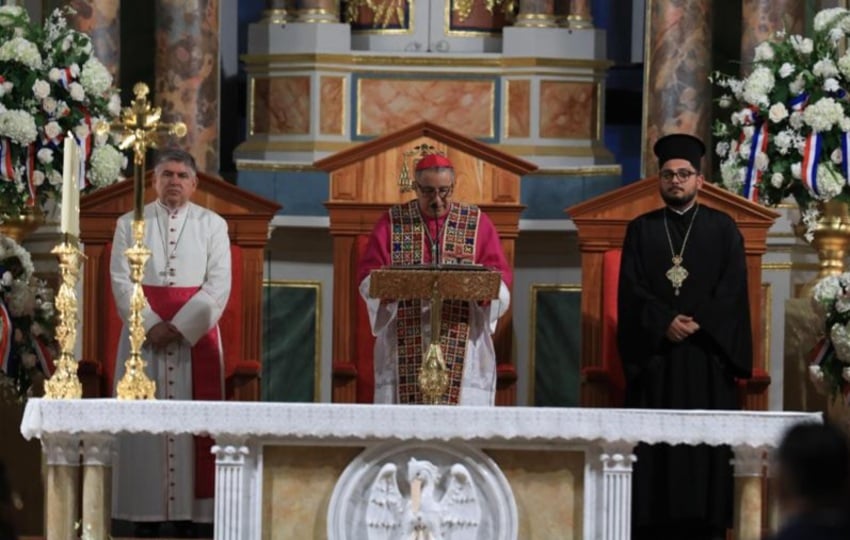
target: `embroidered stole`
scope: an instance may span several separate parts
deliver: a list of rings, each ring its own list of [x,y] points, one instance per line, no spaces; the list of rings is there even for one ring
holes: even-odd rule
[[[422,316],[422,300],[400,300],[398,308],[397,331],[397,362],[398,402],[406,404],[420,404],[425,402],[417,381],[424,353],[428,343],[424,343],[421,330]],[[468,301],[444,300],[442,304],[440,343],[449,374],[449,386],[440,403],[459,404],[465,355],[469,332],[469,320],[470,312]],[[476,206],[453,203],[446,218],[440,238],[434,241],[440,242],[440,262],[446,264],[473,264],[480,211]],[[390,211],[392,238],[392,265],[411,265],[422,264],[426,238],[425,226],[416,199],[407,204],[394,206]]]
[[[192,400],[223,400],[222,389],[222,359],[220,349],[218,326],[216,325],[196,342],[191,350],[192,360]],[[171,287],[144,285],[143,289],[151,309],[164,320],[171,320],[183,305],[198,291],[200,287]],[[210,437],[195,436],[195,498],[209,498],[214,497],[215,457],[211,452],[213,443]]]

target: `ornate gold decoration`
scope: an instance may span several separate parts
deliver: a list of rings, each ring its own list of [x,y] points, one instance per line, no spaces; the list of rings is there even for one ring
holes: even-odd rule
[[[500,286],[500,273],[482,268],[456,270],[444,269],[437,271],[433,269],[399,270],[391,266],[371,271],[370,289],[369,295],[374,298],[392,298],[398,300],[427,298],[433,294],[433,284],[438,283],[440,298],[450,300],[487,300],[498,298]],[[435,280],[435,272],[438,272],[439,278]]]
[[[500,7],[504,13],[510,17],[515,9],[515,4],[514,0],[482,0],[482,4],[488,12],[493,13],[495,8]],[[453,3],[453,10],[457,15],[459,20],[463,21],[469,17],[474,7],[476,0],[455,0]]]
[[[811,243],[818,256],[818,274],[800,288],[798,296],[802,298],[808,298],[815,284],[823,278],[832,275],[837,276],[845,271],[845,259],[850,250],[850,211],[848,211],[848,203],[841,201],[831,200],[819,204],[820,216],[813,231]],[[803,223],[799,223],[794,226],[794,233],[801,238],[805,237],[806,227]]]
[[[412,0],[352,0],[347,4],[345,16],[346,23],[356,23],[359,17],[361,9],[368,9],[373,12],[372,28],[387,28],[395,19],[399,26],[403,26],[405,19],[405,3],[407,3],[409,9],[412,5]]]
[[[30,211],[23,213],[10,215],[5,213],[0,218],[0,234],[11,238],[20,244],[32,233],[44,223],[44,215],[39,205],[35,205]]]
[[[443,395],[447,390],[449,383],[448,369],[445,363],[440,343],[442,299],[439,290],[438,281],[434,281],[431,297],[431,337],[429,346],[424,356],[419,374],[419,385],[426,403],[433,404],[439,404]]]
[[[71,235],[65,234],[62,242],[52,249],[51,253],[56,254],[59,261],[61,284],[56,296],[55,302],[59,315],[59,323],[56,329],[56,337],[60,347],[60,353],[55,372],[45,384],[45,398],[54,399],[78,399],[82,397],[82,387],[77,374],[78,365],[74,353],[77,335],[78,309],[76,294],[76,285],[79,274],[81,260],[84,255],[79,249],[78,240]]]
[[[445,152],[437,151],[435,147],[426,143],[414,146],[412,150],[403,151],[402,166],[398,184],[402,193],[413,191],[412,178],[410,172],[410,168],[407,161],[412,161],[412,166],[414,169],[419,160],[430,154],[439,154],[445,156]]]
[[[129,320],[130,355],[125,362],[125,373],[117,386],[117,399],[155,399],[155,381],[150,380],[144,372],[146,362],[142,359],[141,350],[145,338],[142,311],[146,304],[141,282],[144,274],[144,267],[152,252],[143,244],[145,224],[143,211],[144,201],[145,154],[148,148],[156,148],[156,137],[164,133],[178,137],[186,136],[187,128],[183,122],[169,123],[160,122],[161,109],[150,105],[147,99],[149,88],[143,83],[137,83],[133,89],[135,96],[131,107],[122,108],[121,119],[110,126],[99,124],[96,129],[101,133],[111,130],[121,135],[122,140],[119,146],[122,150],[132,147],[134,154],[134,218],[132,224],[134,244],[125,251],[130,266],[133,289],[131,297]]]

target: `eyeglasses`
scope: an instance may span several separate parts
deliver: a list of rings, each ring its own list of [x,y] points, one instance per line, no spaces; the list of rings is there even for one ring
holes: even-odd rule
[[[416,187],[422,195],[430,197],[437,193],[442,198],[446,197],[451,193],[453,189],[453,185],[449,186],[442,186],[437,188],[429,186],[423,186],[417,183]]]
[[[663,181],[667,182],[671,182],[675,178],[683,182],[687,181],[694,175],[698,174],[695,170],[684,169],[672,170],[666,169],[659,172],[659,176]]]

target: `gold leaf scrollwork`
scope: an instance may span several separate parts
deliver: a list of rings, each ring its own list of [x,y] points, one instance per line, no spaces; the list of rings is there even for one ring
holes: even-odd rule
[[[396,24],[400,27],[405,27],[405,4],[412,8],[413,0],[349,0],[346,7],[346,22],[350,23],[357,23],[362,9],[367,9],[371,11],[373,15],[372,23],[371,24],[372,28],[387,28],[392,24]]]
[[[515,0],[481,0],[486,10],[492,14],[497,7],[501,6],[502,11],[509,17],[512,15],[515,8]],[[460,21],[466,20],[470,15],[477,0],[454,0],[454,5],[453,10]]]

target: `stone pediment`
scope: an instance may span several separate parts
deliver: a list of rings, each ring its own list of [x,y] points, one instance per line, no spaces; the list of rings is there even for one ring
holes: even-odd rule
[[[565,211],[576,224],[581,243],[589,241],[600,244],[599,248],[608,249],[621,246],[627,224],[634,218],[646,212],[663,207],[663,202],[658,191],[658,177],[650,177],[633,183],[568,208]],[[772,210],[743,198],[711,183],[706,180],[699,194],[700,203],[725,212],[735,220],[748,240],[752,237],[744,231],[761,231],[755,235],[763,241],[767,231],[779,215]]]

